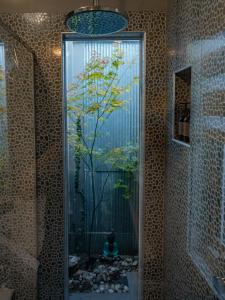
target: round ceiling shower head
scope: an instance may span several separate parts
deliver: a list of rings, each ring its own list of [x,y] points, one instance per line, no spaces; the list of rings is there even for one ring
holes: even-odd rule
[[[100,6],[97,1],[93,1],[93,5],[91,6],[82,7],[77,10],[71,12],[67,15],[66,20],[66,26],[70,31],[84,35],[95,36],[100,36],[109,35],[124,30],[128,25],[128,18],[127,14],[116,9],[105,7]]]

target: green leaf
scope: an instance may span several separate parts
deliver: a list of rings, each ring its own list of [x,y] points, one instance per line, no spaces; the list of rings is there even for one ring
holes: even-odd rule
[[[104,78],[104,74],[101,72],[93,72],[95,73],[88,74],[87,78],[88,76],[88,79],[95,80]]]
[[[122,189],[123,191],[123,198],[127,200],[129,200],[131,196],[132,195],[128,185],[125,184],[122,180],[118,180],[114,186],[114,189]]]
[[[113,99],[111,102],[112,107],[117,107],[118,108],[122,107],[125,103],[125,101],[116,99]]]
[[[121,94],[121,89],[122,88],[118,87],[113,86],[111,89],[111,93],[113,96],[117,96]]]
[[[112,107],[104,109],[104,113],[109,114],[116,110],[115,108]]]
[[[94,102],[86,108],[86,112],[89,113],[94,113],[101,107],[99,103],[95,102]]]
[[[72,96],[68,98],[68,102],[78,101],[82,99],[83,99],[83,98],[85,94],[86,93],[82,93],[74,96]]]
[[[74,106],[68,105],[67,108],[68,111],[79,111],[82,109],[80,107],[76,106]]]
[[[137,76],[135,76],[133,80],[134,84],[139,84],[140,80],[141,79]]]
[[[105,75],[104,79],[106,80],[110,80],[114,79],[117,75],[117,73],[113,71],[110,71],[106,74],[108,75]]]
[[[123,64],[123,62],[119,60],[115,60],[112,62],[112,66],[116,68],[116,69],[120,68],[118,67]]]

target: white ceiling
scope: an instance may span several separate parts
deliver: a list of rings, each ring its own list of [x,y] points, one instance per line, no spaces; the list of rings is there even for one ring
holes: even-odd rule
[[[88,5],[91,3],[91,0],[0,0],[0,12],[6,11],[21,12],[66,12],[77,8],[81,6]],[[100,0],[100,4],[106,6],[117,7],[124,10],[166,10],[166,4],[167,0]]]

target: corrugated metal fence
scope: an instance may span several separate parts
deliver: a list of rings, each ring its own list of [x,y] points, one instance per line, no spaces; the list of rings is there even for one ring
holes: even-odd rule
[[[81,207],[81,200],[77,199],[74,187],[74,176],[75,164],[73,151],[69,150],[70,173],[69,177],[70,187],[70,223],[69,242],[70,253],[85,251],[88,234],[92,234],[92,252],[100,254],[106,237],[106,233],[114,230],[121,254],[137,254],[138,250],[138,205],[139,201],[138,196],[138,171],[137,173],[136,180],[127,178],[126,174],[117,170],[110,170],[99,164],[95,174],[95,181],[99,195],[107,176],[109,178],[105,187],[104,200],[97,210],[96,218],[93,232],[89,233],[92,209],[92,197],[89,171],[83,165],[82,172],[82,187],[86,201],[85,204],[85,215]],[[84,71],[84,66],[90,59],[91,54],[95,51],[103,57],[109,57],[112,53],[115,42],[119,43],[119,47],[124,51],[126,64],[122,67],[119,75],[121,78],[121,86],[129,84],[135,76],[139,76],[140,72],[140,42],[131,40],[117,41],[93,41],[73,41],[67,42],[66,55],[67,87],[73,82],[75,76]],[[96,148],[109,148],[122,147],[126,145],[139,145],[140,103],[140,88],[139,84],[134,84],[131,88],[124,96],[127,101],[126,107],[115,112],[111,116],[107,121],[102,129],[102,135],[97,141]],[[121,179],[127,184],[132,191],[132,197],[128,200],[123,198],[123,190],[114,188],[115,183]],[[93,129],[93,122],[87,119],[84,135]],[[85,224],[85,235],[79,229],[79,225],[82,219],[81,213],[84,214]]]

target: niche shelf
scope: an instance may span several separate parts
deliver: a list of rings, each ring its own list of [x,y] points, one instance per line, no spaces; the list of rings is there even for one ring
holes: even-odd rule
[[[178,143],[185,146],[190,146],[190,133],[191,108],[191,66],[185,68],[174,73],[174,99],[173,122],[173,140]]]

